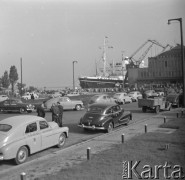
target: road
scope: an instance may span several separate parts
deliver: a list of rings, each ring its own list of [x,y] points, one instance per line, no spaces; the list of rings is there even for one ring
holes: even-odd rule
[[[69,138],[68,138],[64,147],[65,148],[70,146],[90,139],[94,137],[99,136],[105,132],[91,131],[85,131],[77,126],[80,119],[84,114],[86,110],[82,110],[80,111],[64,111],[63,118],[63,125],[69,127]],[[141,121],[144,119],[149,118],[155,115],[155,113],[151,112],[143,113],[141,109],[137,107],[137,102],[133,102],[135,103],[121,105],[126,110],[130,110],[133,114],[133,120],[129,123],[133,123]],[[37,158],[45,156],[51,153],[55,153],[59,149],[57,147],[53,147],[35,154],[30,156],[28,160],[29,161],[30,161]],[[8,161],[1,161],[0,164],[0,168],[1,170],[5,169],[10,168],[13,166],[15,166],[12,160]],[[5,114],[0,114],[0,121],[8,117],[20,115],[19,113],[9,113]],[[51,121],[51,113],[47,112],[45,117],[47,121]],[[34,111],[31,115],[37,115]],[[117,127],[120,128],[122,127]]]

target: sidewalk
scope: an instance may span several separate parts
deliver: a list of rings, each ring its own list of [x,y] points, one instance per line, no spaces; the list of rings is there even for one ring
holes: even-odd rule
[[[82,162],[83,161],[87,160],[87,148],[90,147],[91,149],[91,155],[96,154],[101,151],[109,149],[116,144],[121,144],[121,137],[124,132],[125,141],[127,141],[133,137],[145,133],[145,126],[147,123],[147,132],[153,132],[159,130],[158,126],[164,123],[164,116],[166,116],[166,122],[171,119],[177,118],[177,112],[179,112],[179,118],[181,115],[180,109],[176,109],[171,112],[165,112],[161,114],[155,116],[149,119],[143,120],[143,122],[130,125],[131,126],[124,126],[116,130],[109,134],[105,134],[87,141],[74,145],[62,150],[56,152],[56,153],[48,155],[24,164],[11,168],[11,170],[6,170],[0,173],[0,179],[6,180],[7,179],[16,180],[20,180],[20,174],[24,171],[27,175],[27,180],[36,178],[44,175],[45,176],[48,174],[52,174],[56,173],[62,169],[69,168],[74,165]],[[167,129],[165,133],[173,133]]]

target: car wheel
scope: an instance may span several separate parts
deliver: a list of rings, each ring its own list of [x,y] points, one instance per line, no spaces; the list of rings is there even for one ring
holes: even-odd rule
[[[75,109],[78,111],[81,110],[81,105],[76,105]]]
[[[24,108],[20,108],[19,111],[21,114],[24,113],[25,113],[25,109]]]
[[[66,136],[63,132],[62,134],[60,134],[58,141],[57,147],[60,148],[64,146],[66,140]]]
[[[155,111],[157,113],[159,113],[160,109],[160,107],[158,106],[156,106]]]
[[[114,123],[110,122],[107,129],[107,133],[110,133],[113,129],[113,124]]]
[[[23,147],[20,147],[18,151],[15,159],[15,162],[18,166],[18,164],[22,164],[22,163],[26,162],[26,161],[28,157],[28,150],[25,146],[21,146]]]

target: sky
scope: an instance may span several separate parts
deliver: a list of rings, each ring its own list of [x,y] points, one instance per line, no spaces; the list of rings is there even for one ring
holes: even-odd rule
[[[174,21],[167,25],[168,19],[182,18],[183,22],[183,30],[185,31],[185,0],[0,0],[0,78],[6,70],[9,72],[11,66],[16,66],[18,72],[19,78],[18,82],[21,82],[21,68],[20,63],[22,57],[22,72],[23,82],[27,87],[32,86],[41,88],[68,87],[73,87],[73,61],[77,61],[74,65],[75,85],[79,86],[78,76],[93,76],[96,72],[95,64],[101,65],[102,61],[102,48],[105,36],[107,37],[107,45],[114,47],[111,49],[107,49],[107,61],[121,61],[122,53],[124,57],[130,56],[145,42],[149,39],[155,40],[165,47],[168,44],[174,46],[181,43],[180,36],[180,25],[179,21]],[[151,52],[150,56],[154,56],[156,52]],[[185,37],[185,33],[183,33],[183,37]]]

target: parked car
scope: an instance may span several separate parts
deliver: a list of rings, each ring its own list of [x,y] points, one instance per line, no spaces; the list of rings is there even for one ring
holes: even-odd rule
[[[172,103],[172,107],[181,107],[183,103],[183,94],[169,94],[169,96],[168,94],[166,98],[167,100],[168,101],[171,103]]]
[[[59,127],[57,123],[53,122],[48,122],[43,118],[36,116],[27,115],[24,115],[20,116],[16,116],[10,117],[1,121],[0,122],[0,160],[5,160],[14,159],[16,164],[20,164],[26,162],[27,159],[29,155],[50,147],[57,145],[59,148],[63,146],[64,146],[66,139],[68,136],[68,131],[69,131],[68,127]]]
[[[38,99],[39,97],[35,92],[31,93],[28,92],[26,93],[21,97],[26,100],[27,100],[31,99],[32,93],[34,97],[34,99]]]
[[[106,94],[98,94],[93,96],[92,96],[89,101],[88,104],[89,107],[91,104],[98,103],[115,103],[115,99]]]
[[[82,101],[80,100],[72,100],[68,97],[64,97],[66,96],[62,97],[58,97],[50,99],[45,102],[44,101],[44,106],[47,110],[51,110],[51,107],[54,102],[56,104],[58,102],[62,105],[64,110],[71,109],[76,110],[80,110],[85,107],[84,106],[84,105]]]
[[[7,95],[0,95],[0,102],[5,100],[9,99]]]
[[[17,112],[17,111],[21,113],[25,113],[26,112],[30,113],[30,112],[34,111],[35,106],[31,104],[27,103],[23,103],[20,99],[7,99],[7,100],[0,102],[0,112]]]
[[[114,98],[116,103],[120,104],[131,103],[132,102],[132,98],[126,93],[124,92],[120,92],[122,93],[118,93],[114,94],[113,98]]]
[[[130,111],[126,111],[120,107],[120,105],[113,103],[114,104],[96,103],[90,106],[84,116],[81,118],[79,123],[78,126],[86,130],[86,129],[99,130],[106,130],[104,131],[109,132],[111,131],[117,126],[124,124],[128,124],[131,119],[132,121],[132,115]]]
[[[128,95],[131,97],[132,101],[137,102],[135,101],[139,101],[137,100],[142,98],[142,94],[138,91],[131,91]]]

